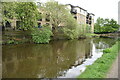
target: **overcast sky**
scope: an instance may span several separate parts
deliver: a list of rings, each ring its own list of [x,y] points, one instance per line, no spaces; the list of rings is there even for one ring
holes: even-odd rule
[[[79,6],[87,10],[88,12],[96,14],[95,15],[95,21],[98,17],[107,18],[112,18],[116,20],[117,22],[118,20],[118,3],[120,0],[54,0],[57,1],[60,3],[65,4],[72,4],[76,6]],[[39,1],[44,2],[48,1],[50,0],[41,0]]]

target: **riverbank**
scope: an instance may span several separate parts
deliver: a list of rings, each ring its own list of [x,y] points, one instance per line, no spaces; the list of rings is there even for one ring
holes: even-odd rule
[[[10,30],[12,31],[8,30],[10,31],[4,31],[2,34],[2,41],[0,41],[0,44],[6,45],[13,44],[20,44],[29,43],[33,43],[34,44],[33,40],[32,39],[31,31],[16,31]],[[55,35],[50,37],[50,39],[51,41],[56,40],[69,40],[68,37],[63,34],[57,34]],[[83,35],[81,35],[78,39],[78,40],[81,39],[83,39],[95,37],[100,37],[98,36],[100,35],[91,33],[87,33]]]
[[[101,37],[106,38],[118,38],[116,37],[120,36],[120,32],[114,32],[116,33],[111,33],[101,34],[97,34]]]
[[[5,44],[3,45],[10,44],[17,44],[30,43],[34,43],[34,41],[32,39],[31,31],[16,31],[11,30],[7,31],[3,31],[2,34],[2,41],[0,41],[0,44]],[[118,38],[116,37],[120,36],[120,32],[116,33],[112,33],[106,34],[101,34],[87,33],[79,36],[78,40],[81,39],[92,38],[96,37],[109,38]],[[68,40],[68,37],[63,34],[57,34],[59,33],[55,34],[55,35],[50,37],[50,41],[55,40]]]
[[[103,56],[94,62],[95,63],[89,66],[87,66],[87,68],[82,74],[77,77],[80,78],[105,78],[110,68],[118,55],[118,50],[120,50],[120,44],[119,46],[120,41],[118,42],[110,48],[108,48],[102,51],[104,52]]]

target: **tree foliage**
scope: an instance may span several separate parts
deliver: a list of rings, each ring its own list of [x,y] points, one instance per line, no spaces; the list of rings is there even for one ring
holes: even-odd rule
[[[50,2],[48,2],[43,5],[44,10],[46,12],[46,14],[49,14],[50,15],[50,22],[51,22],[51,24],[53,24],[54,27],[57,27],[61,22],[62,19],[61,18],[63,18],[63,16],[60,15],[61,14],[61,12],[63,13],[64,12],[63,6],[58,4],[58,2],[55,1],[50,1]],[[62,11],[63,11],[63,12]],[[58,14],[59,14],[59,15]]]
[[[41,4],[40,2],[38,6],[33,2],[15,2],[8,4],[10,3],[4,3],[3,6],[3,15],[5,16],[4,20],[7,21],[12,20],[10,19],[16,18],[19,22],[20,20],[20,29],[25,30],[29,30],[33,27],[37,25],[37,21],[38,19],[42,19],[44,17],[48,20],[50,20],[50,23],[54,29],[53,31],[54,33],[58,31],[58,27],[61,27],[62,25],[63,30],[62,28],[64,35],[65,35],[71,39],[77,38],[82,34],[84,35],[87,31],[85,31],[85,28],[86,24],[85,26],[81,25],[78,24],[74,17],[70,12],[66,5],[59,4],[57,1],[52,0],[48,2],[47,2],[42,5]],[[41,15],[37,8],[39,8],[39,10],[40,10],[42,14]],[[87,26],[86,29],[87,30],[87,27],[89,29]]]
[[[62,25],[63,29],[62,28],[64,35],[68,36],[69,39],[73,39],[78,37],[78,32],[79,34],[78,29],[79,31],[78,26],[79,26],[77,22],[74,18],[73,15],[72,16],[68,8],[64,5],[60,4],[57,2],[53,0],[50,1],[45,3],[42,8],[44,9],[46,13],[50,15],[50,23],[52,24],[52,28],[53,26],[56,32],[58,28],[59,25],[61,27]]]
[[[118,31],[119,26],[115,20],[113,19],[104,19],[99,17],[96,22],[95,25],[95,33],[108,33]]]
[[[17,4],[16,6],[15,2],[2,2],[2,18],[3,22],[8,22],[6,21],[11,22],[11,18],[12,20],[15,16],[16,18],[16,11],[15,13],[16,9]]]
[[[51,35],[52,35],[52,30],[51,32],[50,27],[46,26],[48,27],[43,27],[42,29],[38,29],[38,28],[33,29],[31,35],[32,33],[32,38],[33,42],[38,44],[41,43],[49,43]]]
[[[78,38],[81,32],[80,31],[80,25],[78,25],[77,21],[73,18],[74,17],[70,15],[72,14],[67,14],[65,18],[63,32],[64,32],[64,36],[65,34],[69,39],[73,39]]]
[[[20,2],[17,7],[17,10],[18,18],[21,22],[22,26],[19,28],[26,30],[30,29],[35,26],[36,26],[37,22],[37,14],[38,12],[36,4],[32,2],[23,2],[25,3],[21,2]]]
[[[36,26],[37,22],[38,12],[36,4],[33,2],[3,2],[2,5],[2,10],[3,20],[4,24],[6,21],[11,22],[12,19],[14,18],[18,20],[19,21],[21,21],[21,27],[19,27],[23,30],[28,30],[32,28],[34,26]]]

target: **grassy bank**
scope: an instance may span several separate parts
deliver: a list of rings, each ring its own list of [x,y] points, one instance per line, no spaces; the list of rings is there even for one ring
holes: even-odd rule
[[[96,62],[91,65],[87,66],[87,69],[79,76],[77,77],[80,78],[105,78],[107,73],[109,70],[111,66],[115,60],[118,54],[118,50],[120,50],[120,44],[119,46],[120,41],[118,42],[110,48],[105,49],[103,52],[104,52],[103,56],[95,61]]]

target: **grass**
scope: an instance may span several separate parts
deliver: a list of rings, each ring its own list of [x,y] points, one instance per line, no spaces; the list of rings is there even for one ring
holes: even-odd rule
[[[120,50],[120,44],[119,46],[120,41],[117,41],[119,42],[115,42],[117,43],[110,48],[108,48],[103,51],[104,53],[102,57],[98,59],[91,65],[87,66],[86,70],[80,75],[79,74],[78,78],[105,78],[107,73],[108,73],[109,70],[111,66],[115,60],[118,55],[118,50]]]

